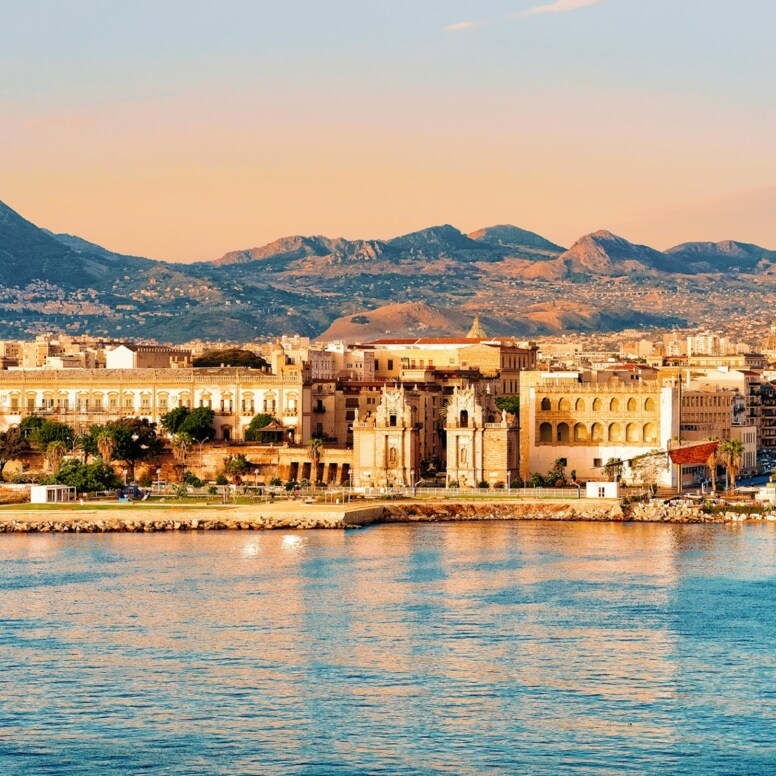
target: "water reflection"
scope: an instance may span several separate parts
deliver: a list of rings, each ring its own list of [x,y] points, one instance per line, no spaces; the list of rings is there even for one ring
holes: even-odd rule
[[[695,526],[500,523],[486,524],[389,526],[354,532],[3,536],[0,582],[0,767],[10,773],[112,772],[153,768],[169,773],[304,772],[508,772],[557,773],[573,764],[579,773],[767,772],[774,759],[774,557],[776,542],[773,526]]]

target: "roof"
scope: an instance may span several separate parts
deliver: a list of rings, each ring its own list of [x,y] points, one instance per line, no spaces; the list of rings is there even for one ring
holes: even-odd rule
[[[687,446],[669,451],[669,456],[673,464],[692,465],[696,465],[705,464],[711,455],[719,446],[719,441],[715,440]]]

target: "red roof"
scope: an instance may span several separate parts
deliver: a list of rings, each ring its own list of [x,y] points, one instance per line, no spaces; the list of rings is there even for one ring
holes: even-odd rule
[[[691,465],[701,465],[706,463],[711,455],[718,446],[720,441],[710,441],[675,449],[669,451],[669,457],[674,464]]]

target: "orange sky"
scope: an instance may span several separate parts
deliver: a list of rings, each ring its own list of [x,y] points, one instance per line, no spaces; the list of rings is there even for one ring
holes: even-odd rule
[[[282,48],[289,20],[277,9],[267,23],[280,38],[248,49],[200,40],[207,17],[193,19],[172,48],[160,32],[158,46],[130,27],[127,46],[75,54],[63,45],[35,63],[20,44],[0,61],[14,81],[0,97],[0,199],[40,226],[79,235],[117,251],[177,261],[204,260],[293,233],[385,238],[442,222],[467,231],[496,223],[514,223],[567,246],[582,234],[603,227],[660,248],[693,239],[737,239],[775,248],[776,160],[776,109],[763,97],[773,53],[749,50],[747,61],[697,63],[694,47],[721,45],[726,21],[676,16],[676,30],[615,1],[562,13],[511,18],[504,2],[432,4],[421,13],[402,0],[393,18],[372,10],[355,19],[351,38],[322,15],[290,52]],[[686,36],[683,23],[698,36],[681,55],[671,54],[672,38]],[[478,9],[491,13],[480,25],[444,31]],[[632,30],[653,23],[653,38]],[[671,68],[656,58],[672,56]],[[149,50],[129,45],[143,40]]]

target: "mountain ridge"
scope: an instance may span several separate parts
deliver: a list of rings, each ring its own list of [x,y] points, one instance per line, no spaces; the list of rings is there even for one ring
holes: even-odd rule
[[[503,223],[466,233],[446,223],[384,240],[353,239],[294,235],[254,248],[228,252],[214,261],[181,265],[119,254],[75,235],[48,233],[0,202],[0,336],[29,335],[52,329],[182,341],[193,337],[246,339],[292,331],[317,337],[336,321],[387,308],[395,329],[395,315],[406,314],[407,331],[428,324],[429,308],[442,311],[436,325],[454,332],[477,311],[504,333],[524,334],[601,328],[676,325],[717,315],[720,305],[732,305],[736,293],[748,293],[748,302],[769,311],[776,277],[776,252],[738,241],[684,243],[664,251],[630,242],[605,229],[582,236],[568,249],[522,228]],[[731,290],[722,300],[706,301],[719,290]]]

